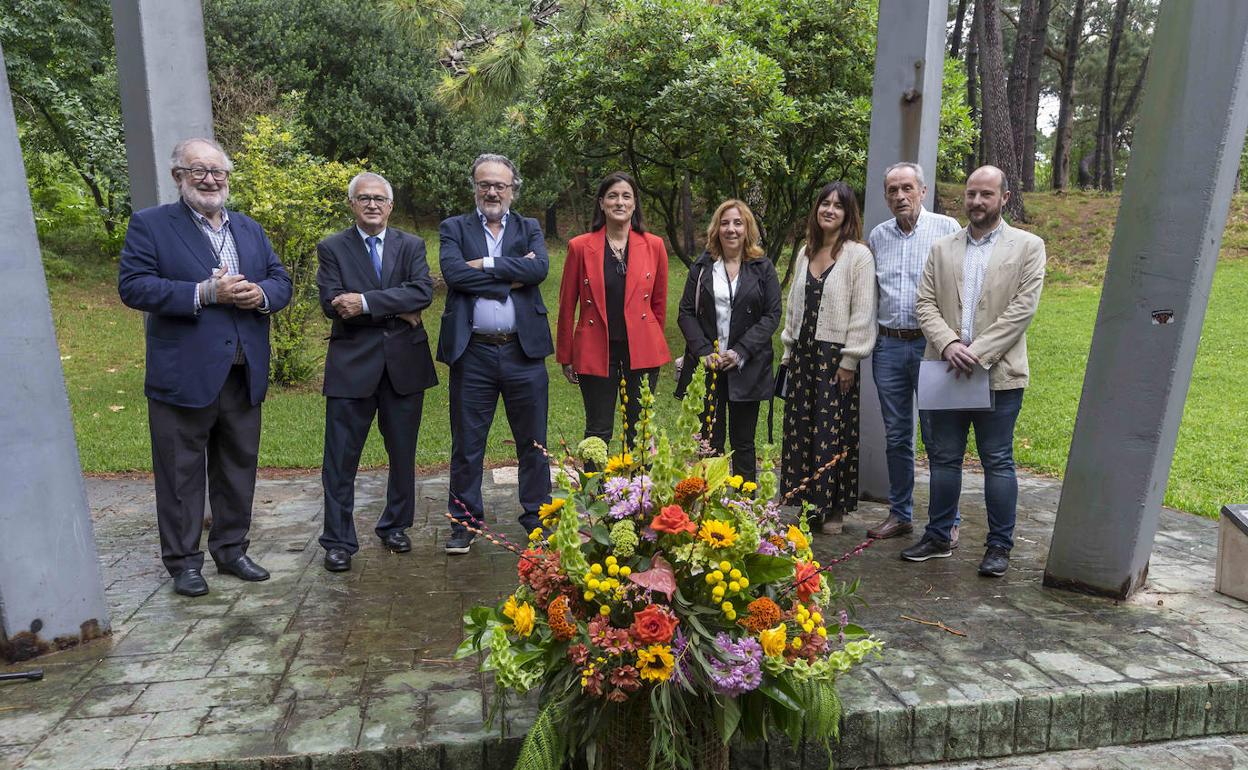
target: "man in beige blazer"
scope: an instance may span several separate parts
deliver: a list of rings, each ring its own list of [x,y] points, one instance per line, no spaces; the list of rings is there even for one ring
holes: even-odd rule
[[[931,440],[927,447],[931,474],[928,524],[921,541],[900,553],[903,560],[918,561],[951,556],[950,537],[957,510],[968,431],[972,425],[985,475],[985,499],[989,528],[985,555],[978,569],[982,576],[1002,576],[1008,569],[1016,511],[1017,484],[1013,454],[1014,428],[1029,377],[1025,333],[1035,313],[1043,285],[1046,257],[1043,241],[1034,235],[1004,223],[1000,214],[1010,195],[1004,173],[994,166],[983,166],[970,175],[965,188],[965,205],[970,227],[935,241],[918,287],[916,314],[927,341],[925,360],[944,360],[955,375],[987,369],[994,405],[990,411],[934,410],[928,412]]]

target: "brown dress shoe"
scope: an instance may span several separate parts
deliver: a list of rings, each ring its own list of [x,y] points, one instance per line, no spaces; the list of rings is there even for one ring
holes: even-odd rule
[[[868,530],[868,536],[877,539],[887,539],[913,533],[913,524],[908,521],[903,521],[894,514],[890,514],[886,519],[874,528]]]

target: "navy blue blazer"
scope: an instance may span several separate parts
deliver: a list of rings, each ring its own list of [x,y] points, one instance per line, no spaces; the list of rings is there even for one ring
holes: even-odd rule
[[[485,233],[476,211],[446,219],[440,225],[440,266],[448,291],[438,342],[437,360],[451,365],[462,355],[470,340],[475,298],[480,297],[502,300],[510,294],[515,307],[518,340],[527,357],[542,358],[554,352],[546,308],[539,287],[548,274],[549,260],[541,229],[536,219],[522,217],[513,211],[509,214],[500,256],[489,271],[468,267],[468,261],[489,256]],[[524,284],[518,288],[511,288],[512,282]],[[524,257],[532,251],[534,258]]]
[[[375,394],[384,371],[395,391],[404,396],[436,386],[437,378],[429,348],[428,335],[423,323],[415,327],[396,317],[400,313],[422,311],[432,303],[433,285],[426,259],[426,247],[422,238],[391,227],[386,229],[382,277],[379,281],[364,241],[355,224],[317,244],[318,262],[317,282],[321,307],[326,317],[333,321],[326,360],[323,393],[329,397],[364,398]],[[362,293],[370,312],[342,320],[331,301],[341,293]]]
[[[125,305],[146,312],[146,365],[145,393],[149,398],[177,406],[197,408],[211,404],[220,394],[234,359],[236,340],[242,345],[248,366],[249,392],[253,405],[262,402],[267,391],[270,356],[268,315],[257,310],[245,311],[226,304],[207,305],[197,314],[194,309],[195,285],[211,276],[218,261],[210,243],[194,221],[187,206],[181,201],[135,212],[130,219],[119,265],[119,295]],[[260,225],[247,216],[229,211],[230,226],[238,252],[241,274],[264,290],[270,314],[283,309],[291,300],[292,283]]]

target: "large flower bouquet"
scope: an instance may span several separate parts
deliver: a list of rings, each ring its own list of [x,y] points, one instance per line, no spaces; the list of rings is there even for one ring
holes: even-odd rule
[[[559,492],[541,512],[542,525],[521,548],[486,530],[486,537],[519,553],[517,589],[498,607],[475,606],[465,617],[466,634],[458,655],[484,654],[483,669],[493,671],[499,698],[540,688],[540,712],[522,748],[519,767],[555,770],[582,748],[592,764],[604,754],[603,739],[612,721],[643,709],[650,766],[690,768],[700,763],[686,738],[691,727],[712,725],[720,747],[738,732],[748,739],[765,739],[776,730],[795,740],[828,740],[836,735],[840,714],[834,679],[883,645],[849,620],[845,611],[857,583],[833,583],[813,554],[805,515],[790,524],[782,520],[768,450],[757,485],[731,474],[728,457],[710,455],[700,436],[700,413],[706,386],[700,371],[694,375],[672,435],[652,425],[653,395],[643,387],[635,445],[611,457],[601,439],[587,439],[560,461]]]

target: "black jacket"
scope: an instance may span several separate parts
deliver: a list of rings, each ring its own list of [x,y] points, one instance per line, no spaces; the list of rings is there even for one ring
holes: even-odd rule
[[[432,303],[433,287],[422,238],[388,227],[384,244],[382,280],[378,281],[368,250],[354,225],[323,240],[317,246],[319,265],[317,275],[320,302],[325,315],[333,320],[325,368],[323,394],[332,397],[362,398],[374,395],[384,370],[396,392],[404,395],[424,390],[438,384],[424,324],[414,328],[396,314],[424,310]],[[341,293],[362,293],[370,312],[343,320],[331,304],[333,298]]]
[[[732,369],[719,372],[719,388],[727,380],[729,399],[733,401],[762,401],[770,398],[774,387],[772,338],[779,326],[781,315],[781,292],[775,268],[769,259],[761,257],[743,261],[734,298],[727,347],[746,358],[741,370]],[[681,398],[699,358],[711,353],[717,336],[716,311],[712,277],[713,258],[705,252],[691,266],[679,306],[678,323],[687,343],[684,363],[676,395]]]

